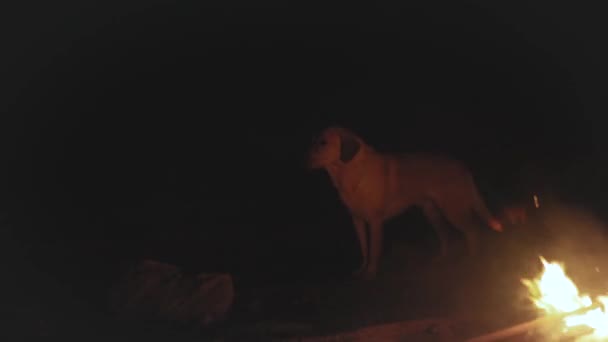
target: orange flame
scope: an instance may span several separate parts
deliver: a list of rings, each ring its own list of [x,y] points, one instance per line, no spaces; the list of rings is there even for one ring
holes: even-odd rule
[[[522,283],[527,287],[530,292],[530,299],[543,314],[557,314],[570,312],[588,307],[593,304],[591,297],[585,294],[581,295],[577,287],[574,283],[566,274],[563,266],[557,262],[547,262],[541,255],[540,259],[544,267],[543,273],[537,278],[532,280],[522,279]],[[563,321],[564,325],[564,333],[575,327],[585,326],[592,329],[593,333],[584,337],[581,341],[599,341],[608,339],[608,315],[602,308],[598,308],[579,315],[573,315],[565,317]],[[602,304],[605,308],[608,304],[608,296],[600,296],[595,299]]]

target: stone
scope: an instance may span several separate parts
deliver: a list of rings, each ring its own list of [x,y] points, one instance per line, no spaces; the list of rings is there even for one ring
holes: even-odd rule
[[[232,275],[219,273],[211,274],[184,275],[177,266],[151,260],[143,260],[127,270],[110,292],[110,305],[113,311],[123,318],[140,319],[153,319],[178,322],[188,324],[193,323],[205,327],[223,320],[228,314],[233,304],[235,295]]]

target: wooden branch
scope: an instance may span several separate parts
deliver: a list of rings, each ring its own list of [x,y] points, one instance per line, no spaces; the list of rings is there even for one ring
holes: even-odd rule
[[[553,324],[567,317],[586,313],[586,312],[603,307],[599,302],[588,307],[586,307],[567,313],[544,316],[531,321],[520,324],[501,330],[488,334],[467,340],[467,342],[489,342],[503,339],[519,335],[548,324]]]
[[[350,341],[359,341],[363,342],[370,341],[394,341],[415,340],[420,341],[425,335],[434,340],[445,341],[454,341],[454,334],[451,328],[453,322],[448,320],[433,319],[427,320],[405,321],[376,325],[362,328],[354,331],[342,333],[334,335],[306,337],[295,339],[289,341],[308,342],[327,342]]]

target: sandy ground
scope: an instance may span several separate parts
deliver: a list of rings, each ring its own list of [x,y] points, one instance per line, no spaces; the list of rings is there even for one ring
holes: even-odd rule
[[[473,336],[528,320],[535,316],[535,310],[527,299],[527,291],[521,283],[521,277],[535,277],[541,270],[539,255],[564,262],[568,273],[583,291],[595,293],[608,291],[608,279],[602,273],[608,271],[607,241],[601,224],[585,212],[556,207],[535,222],[497,234],[489,230],[482,233],[484,244],[478,255],[471,257],[464,255],[462,242],[455,239],[450,257],[438,260],[410,245],[390,240],[391,247],[384,256],[381,270],[377,278],[369,282],[352,278],[347,273],[315,277],[288,278],[274,277],[260,278],[236,277],[237,300],[230,317],[213,328],[201,332],[194,327],[160,322],[120,322],[105,307],[108,286],[117,272],[116,263],[107,262],[105,267],[76,268],[70,267],[62,272],[16,261],[29,259],[27,246],[12,244],[2,249],[6,260],[6,275],[3,279],[3,307],[10,323],[3,333],[23,341],[42,337],[69,340],[170,340],[262,341],[292,337],[333,334],[371,325],[406,320],[445,318],[458,322],[462,336]],[[65,273],[76,274],[79,281],[75,282],[65,277]],[[4,242],[11,238],[4,231]]]
[[[340,279],[327,279],[287,284],[259,289],[261,306],[265,303],[266,316],[261,308],[258,319],[269,322],[266,327],[270,332],[272,325],[299,328],[302,334],[332,334],[371,325],[404,320],[435,319],[452,319],[460,325],[462,336],[474,336],[536,318],[536,311],[528,299],[528,292],[520,279],[537,277],[542,268],[539,256],[564,262],[567,271],[583,291],[598,294],[608,291],[608,283],[601,270],[608,272],[607,242],[602,225],[585,212],[557,206],[526,226],[513,227],[502,234],[486,231],[482,232],[485,245],[476,257],[466,256],[461,241],[454,241],[451,256],[438,260],[412,247],[395,242],[385,257],[378,278],[372,281],[361,281],[346,276]]]

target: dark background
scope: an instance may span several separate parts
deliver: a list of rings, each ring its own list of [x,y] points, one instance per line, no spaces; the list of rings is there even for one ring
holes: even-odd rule
[[[325,174],[306,170],[306,150],[314,135],[326,125],[337,124],[352,128],[382,151],[436,151],[468,162],[493,208],[517,180],[517,173],[530,164],[546,173],[545,181],[563,197],[602,214],[606,186],[604,175],[605,52],[600,10],[583,4],[527,1],[491,5],[484,1],[370,2],[366,3],[213,1],[174,4],[162,1],[105,3],[79,2],[22,2],[3,12],[1,149],[2,209],[13,238],[31,250],[27,260],[44,268],[68,264],[94,268],[111,260],[146,257],[172,262],[197,271],[305,272],[313,264],[323,265],[330,272],[342,272],[357,264],[358,256],[350,220]]]

